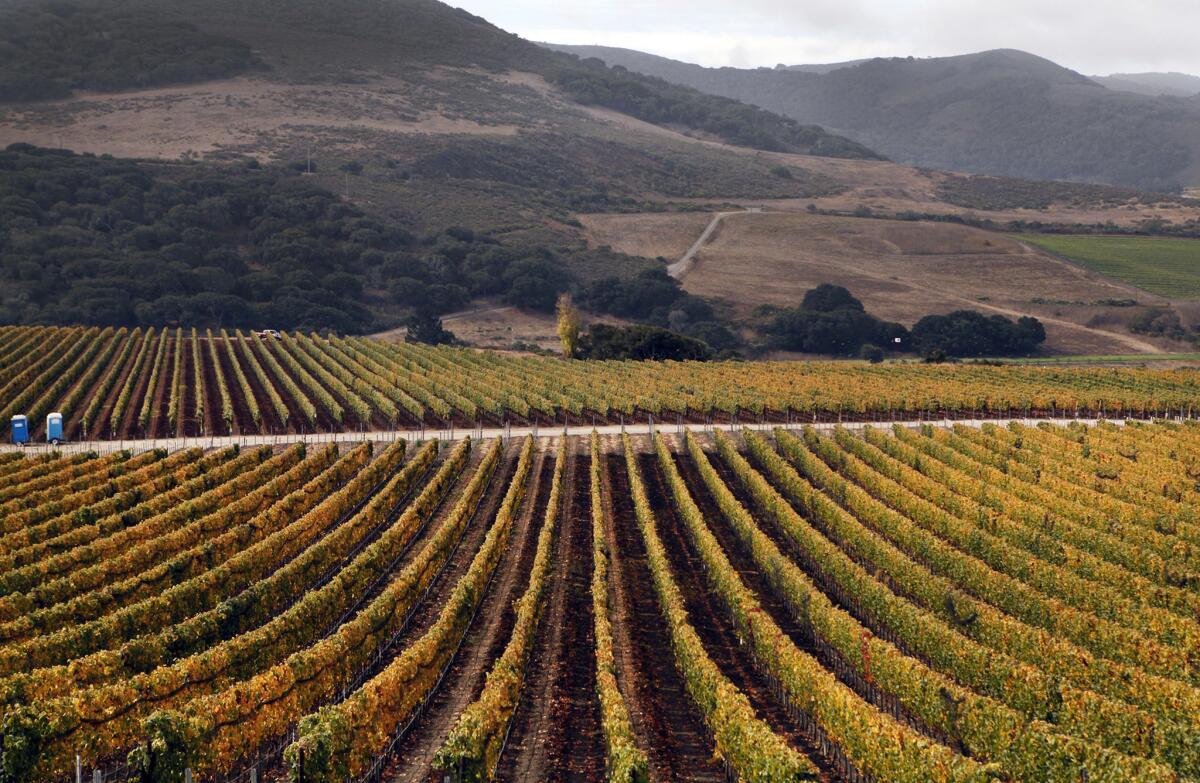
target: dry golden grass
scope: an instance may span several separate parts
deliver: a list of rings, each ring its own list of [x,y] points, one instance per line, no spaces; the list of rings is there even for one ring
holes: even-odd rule
[[[1089,320],[1106,315],[1118,330],[1130,309],[1091,305],[1096,300],[1134,298],[1143,303],[1159,302],[1158,298],[1058,260],[1002,236],[953,224],[904,222],[785,213],[749,214],[728,216],[710,243],[700,251],[695,267],[684,277],[684,287],[694,294],[726,300],[740,316],[748,316],[757,305],[795,306],[806,290],[825,281],[847,286],[875,315],[910,325],[925,314],[966,308],[1009,316],[1034,315],[1042,319],[1048,331],[1047,349],[1063,353],[1156,352],[1161,347],[1127,333],[1087,327]],[[626,247],[636,252],[648,219],[660,234],[675,235],[667,226],[668,215],[608,216],[602,223],[610,236],[627,236]],[[679,215],[680,225],[695,228],[694,214]],[[1034,304],[1035,299],[1083,304]],[[641,247],[659,247],[656,240],[643,240]]]
[[[9,108],[0,114],[0,148],[17,141],[127,157],[174,159],[188,152],[202,154],[231,149],[268,159],[275,140],[302,128],[365,129],[400,134],[456,134],[513,135],[518,128],[511,124],[485,124],[462,117],[448,117],[412,103],[409,83],[393,78],[380,78],[363,85],[291,84],[254,78],[240,78],[194,85],[102,94],[84,94],[67,99]]]
[[[662,257],[674,261],[685,253],[712,219],[713,214],[704,212],[684,213],[598,214],[578,216],[585,228],[585,235],[590,245],[597,247],[606,245],[619,252],[650,258]]]

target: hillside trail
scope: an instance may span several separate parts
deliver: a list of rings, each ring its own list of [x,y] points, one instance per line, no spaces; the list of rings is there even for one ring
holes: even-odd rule
[[[724,219],[730,216],[761,213],[761,208],[756,207],[743,210],[720,212],[715,214],[713,218],[705,228],[701,234],[680,259],[668,265],[667,270],[668,274],[677,280],[681,280],[691,269],[694,265],[695,257],[706,244]]]
[[[729,211],[716,213],[699,237],[681,257],[667,267],[668,274],[680,282],[695,265],[696,256],[709,241],[725,218],[732,216],[762,213],[762,207],[743,210]],[[1097,329],[1063,319],[1039,315],[1040,321],[1074,331],[1081,331],[1093,334],[1101,334],[1125,346],[1132,352],[1154,354],[1164,354],[1164,349],[1131,335]],[[947,297],[963,303],[969,309],[979,308],[1016,319],[1029,314],[1021,311],[948,293],[942,292]],[[849,269],[862,275],[895,284],[897,280],[864,267],[845,265]],[[1020,243],[1027,253],[1043,255],[1024,243]],[[908,284],[916,291],[921,290],[919,286]]]

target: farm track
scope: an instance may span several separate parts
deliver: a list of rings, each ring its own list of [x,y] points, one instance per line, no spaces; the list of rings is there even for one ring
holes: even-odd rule
[[[762,607],[799,648],[819,661],[823,667],[865,700],[930,738],[944,743],[945,739],[904,708],[897,699],[855,674],[850,666],[835,649],[814,639],[811,629],[798,626],[791,612],[755,565],[749,553],[724,517],[689,456],[677,455],[676,462],[693,497],[709,522],[709,528],[721,544],[724,552],[749,588],[754,592]],[[753,500],[747,495],[734,474],[717,454],[710,453],[710,460],[722,480],[742,506],[750,512],[759,528],[766,531],[768,526],[756,511]]]
[[[548,781],[559,783],[600,780],[604,775],[605,751],[596,686],[594,622],[590,586],[593,563],[589,471],[590,459],[579,455],[577,443],[570,443],[559,535],[552,563],[553,573],[547,592],[548,600],[530,656],[521,699],[513,719],[511,736],[498,764],[496,779],[502,781]]]
[[[159,341],[163,338],[160,333],[155,335],[146,355],[141,371],[130,396],[118,430],[118,436],[123,439],[146,436],[145,432],[140,431],[138,424],[138,419],[142,402],[148,392],[149,382]]]
[[[634,727],[649,758],[652,781],[688,781],[694,783],[716,783],[726,781],[724,769],[713,759],[713,744],[699,711],[692,702],[674,662],[672,648],[653,587],[644,546],[635,518],[624,457],[607,454],[608,494],[612,507],[606,517],[612,520],[611,551],[611,578],[616,585],[612,607],[616,657],[625,679],[625,693]]]
[[[506,644],[515,621],[513,604],[525,589],[536,548],[538,530],[548,501],[554,463],[544,451],[539,453],[531,469],[530,482],[507,547],[499,563],[472,623],[440,686],[433,694],[416,724],[396,748],[394,765],[383,776],[395,783],[411,783],[440,780],[442,775],[433,768],[434,757],[460,714],[481,692],[487,672]]]
[[[729,619],[727,611],[709,588],[704,575],[704,564],[687,534],[684,522],[679,516],[655,453],[638,454],[649,500],[675,579],[681,590],[690,623],[699,635],[709,655],[724,675],[747,696],[756,714],[792,747],[805,754],[821,771],[820,780],[828,782],[843,779],[835,774],[832,760],[821,754],[816,737],[804,731],[800,723],[791,716],[787,707],[775,694],[771,682],[745,652],[745,646]],[[707,516],[713,509],[705,509]]]
[[[170,435],[167,409],[170,385],[173,380],[174,353],[182,346],[180,341],[170,340],[164,355],[162,367],[153,394],[148,425],[150,438],[156,438]],[[140,412],[141,405],[137,405]]]
[[[180,350],[185,350],[181,367],[183,375],[182,397],[180,401],[179,420],[177,428],[183,435],[199,435],[196,425],[196,415],[194,393],[196,386],[196,369],[193,362],[192,345],[192,337],[184,337],[184,344]]]
[[[214,434],[224,434],[221,429],[221,413],[222,409],[216,374],[209,357],[209,350],[207,344],[203,344],[200,349],[200,369],[204,382],[205,399],[204,404],[205,417],[203,433]],[[204,338],[206,343],[208,338]]]
[[[134,345],[130,355],[122,367],[99,412],[94,423],[97,429],[105,433],[111,433],[115,428],[109,420],[113,413],[118,398],[123,387],[132,371],[135,357],[145,339],[145,334]],[[72,436],[68,432],[68,438]]]

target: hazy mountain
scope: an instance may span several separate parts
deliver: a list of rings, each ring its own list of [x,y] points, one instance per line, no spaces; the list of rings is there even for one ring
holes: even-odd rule
[[[777,65],[774,69],[779,70],[823,74],[833,71],[856,66],[868,61],[865,59],[833,63],[815,64]]]
[[[1111,89],[1157,96],[1189,97],[1200,95],[1200,77],[1177,72],[1150,72],[1142,73],[1114,74],[1107,76],[1092,76],[1093,80]]]
[[[1039,57],[1015,50],[998,50],[954,57],[875,59],[821,73],[782,69],[707,68],[614,48],[567,46],[555,48],[684,84],[708,92],[737,99],[842,133],[896,160],[922,166],[1019,177],[1104,182],[1154,188],[1172,188],[1200,181],[1200,101],[1141,95],[1106,88],[1092,79]]]

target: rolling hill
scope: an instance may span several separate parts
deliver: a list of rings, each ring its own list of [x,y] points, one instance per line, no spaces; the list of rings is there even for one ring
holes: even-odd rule
[[[1200,96],[1200,77],[1176,72],[1149,72],[1145,73],[1119,73],[1106,76],[1091,76],[1093,80],[1111,89],[1156,96],[1168,96],[1183,97]]]
[[[1168,189],[1200,183],[1200,110],[1195,100],[1135,94],[1106,88],[1089,78],[1044,59],[1016,50],[998,50],[954,57],[874,59],[822,72],[818,70],[707,68],[621,49],[603,47],[555,46],[560,50],[649,74],[715,94],[730,97],[846,134],[898,161],[921,166],[1036,179],[1062,179]]]
[[[402,328],[413,313],[442,317],[455,332],[494,346],[556,345],[552,314],[557,293],[574,292],[582,302],[595,286],[634,291],[636,274],[660,275],[676,239],[689,245],[712,211],[759,207],[774,212],[822,213],[816,230],[836,233],[865,216],[967,222],[1018,231],[1037,226],[1085,226],[1093,230],[1199,232],[1196,204],[1133,189],[952,174],[897,164],[840,135],[723,97],[547,50],[434,0],[252,1],[24,0],[0,6],[0,60],[23,67],[23,77],[1,82],[33,93],[37,100],[0,99],[0,149],[0,193],[0,322],[139,326],[260,327],[366,332]],[[658,278],[635,314],[592,298],[595,321],[637,321],[709,336],[730,328],[756,339],[743,310],[710,303]],[[593,216],[661,215],[675,226],[669,241],[630,247],[592,231]],[[974,274],[987,257],[966,254],[961,273]],[[56,40],[63,54],[51,58],[37,53]],[[1080,343],[1061,343],[1052,329],[1052,351]],[[747,235],[747,248],[771,240]]]

